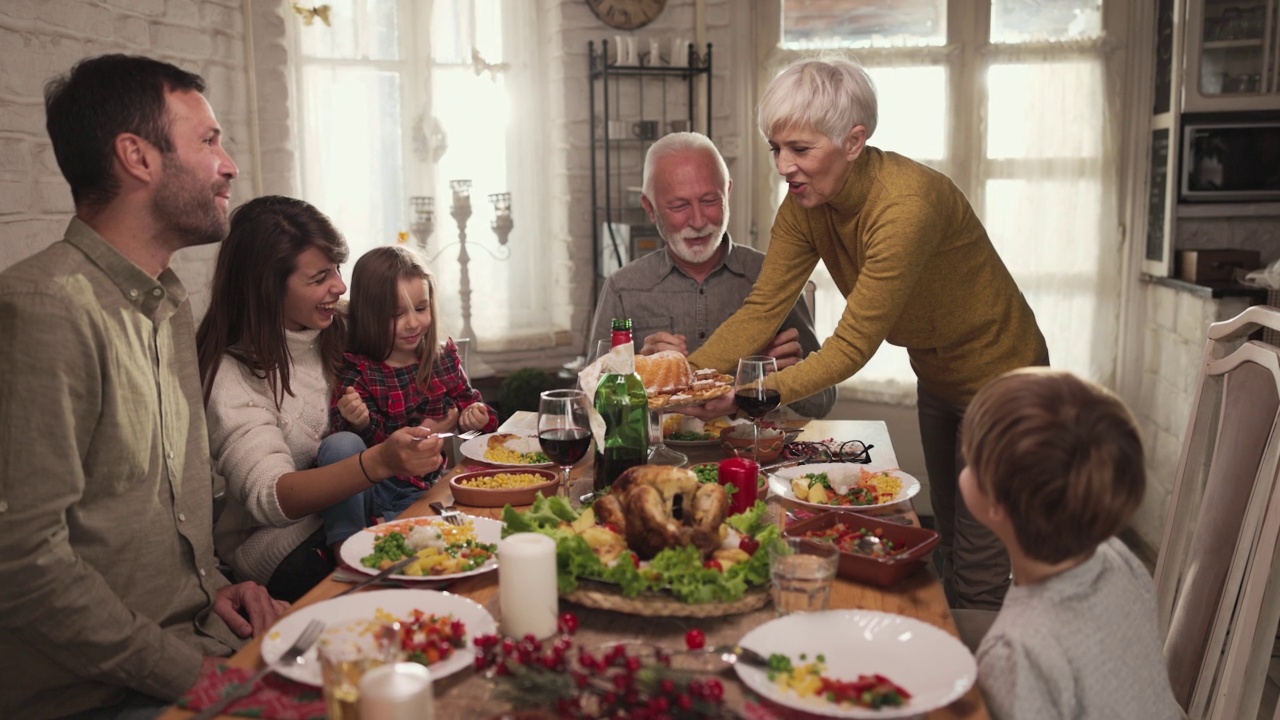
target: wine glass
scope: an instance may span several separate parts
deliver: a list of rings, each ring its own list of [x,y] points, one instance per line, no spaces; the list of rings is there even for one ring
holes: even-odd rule
[[[668,447],[665,443],[661,411],[650,408],[649,413],[650,437],[650,448],[647,460],[648,464],[682,467],[689,462],[688,455]]]
[[[538,424],[538,436],[541,450],[564,471],[558,495],[569,496],[569,478],[572,467],[586,454],[591,442],[587,395],[580,390],[553,390],[540,393]]]
[[[759,463],[759,438],[761,421],[768,412],[779,406],[781,397],[779,389],[765,387],[765,378],[777,370],[776,359],[769,356],[758,355],[740,358],[735,379],[735,399],[737,406],[751,418],[753,425],[753,461]]]

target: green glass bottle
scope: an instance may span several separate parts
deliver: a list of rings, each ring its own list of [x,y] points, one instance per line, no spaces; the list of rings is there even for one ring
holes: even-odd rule
[[[625,346],[623,365],[602,376],[596,391],[594,401],[595,407],[606,423],[604,448],[596,448],[594,472],[594,489],[598,492],[610,487],[619,475],[628,468],[646,463],[648,453],[649,434],[647,394],[642,380],[635,371],[630,319],[616,318],[612,321],[612,347]]]

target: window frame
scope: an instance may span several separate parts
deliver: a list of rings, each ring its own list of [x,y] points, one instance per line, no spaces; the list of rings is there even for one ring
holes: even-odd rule
[[[984,213],[988,181],[1026,177],[1017,166],[1035,161],[988,158],[985,116],[989,98],[983,79],[994,65],[1017,61],[1021,56],[1041,60],[1049,53],[1059,56],[1055,60],[1068,60],[1073,56],[1102,57],[1104,82],[1120,88],[1105,91],[1113,98],[1130,96],[1136,82],[1122,74],[1128,57],[1119,51],[1135,37],[1130,26],[1142,22],[1136,11],[1120,0],[1103,0],[1100,37],[1077,41],[1012,43],[990,43],[991,0],[948,0],[946,42],[941,45],[897,48],[869,47],[848,49],[865,67],[920,65],[942,66],[946,72],[948,92],[943,142],[945,156],[940,164],[928,163],[951,178],[981,217]],[[786,49],[782,44],[784,0],[761,3],[756,36],[756,58],[760,74],[754,91],[756,103],[773,74],[812,51]],[[755,149],[752,168],[768,181],[754,183],[751,214],[770,221],[762,225],[757,247],[767,250],[770,228],[780,202],[778,174],[769,153]],[[915,383],[859,381],[856,374],[840,384],[843,397],[908,406],[915,404]],[[1121,144],[1112,151],[1117,162],[1112,182],[1118,196],[1112,206],[1117,232],[1116,241],[1123,244],[1130,182],[1127,149]],[[1126,253],[1119,281],[1123,316],[1132,316],[1131,253]],[[1132,126],[1133,103],[1115,102],[1115,116],[1107,127],[1118,135]],[[1123,338],[1125,323],[1121,322],[1116,364],[1131,352]],[[1062,160],[1062,173],[1068,175],[1088,161]],[[1095,177],[1103,177],[1109,168],[1097,166]],[[1105,380],[1114,382],[1117,370],[1114,366]],[[956,153],[956,147],[972,148],[970,152]],[[752,117],[751,129],[758,134]]]

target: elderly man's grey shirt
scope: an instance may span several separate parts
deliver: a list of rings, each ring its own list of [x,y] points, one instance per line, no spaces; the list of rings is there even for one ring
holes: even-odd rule
[[[610,337],[612,318],[624,317],[632,319],[633,337],[638,349],[647,335],[661,331],[685,335],[689,354],[696,351],[724,321],[737,311],[750,293],[763,265],[764,253],[736,244],[726,235],[723,240],[729,247],[720,265],[712,271],[702,283],[698,283],[673,262],[666,246],[628,264],[611,275],[602,289],[595,311],[588,351],[594,352],[597,340]],[[794,328],[799,332],[799,341],[805,355],[820,348],[810,311],[802,300],[798,300],[775,335],[783,329]],[[790,408],[807,417],[825,417],[835,404],[836,388],[830,387],[817,394],[791,404]]]
[[[229,655],[242,642],[210,611],[216,591],[228,583],[219,572],[212,546],[212,477],[191,313],[185,289],[170,269],[154,280],[79,220],[72,220],[63,239],[0,274],[0,479],[0,678],[0,717],[54,717],[120,701],[126,688],[173,701],[196,681],[203,655]]]

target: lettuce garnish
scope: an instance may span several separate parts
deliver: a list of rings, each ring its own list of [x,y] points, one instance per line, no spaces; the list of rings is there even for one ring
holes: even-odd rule
[[[579,579],[595,579],[617,584],[626,597],[635,597],[645,592],[666,590],[685,603],[731,602],[742,598],[749,588],[765,584],[769,578],[769,548],[779,543],[781,534],[777,526],[766,523],[766,503],[759,501],[747,511],[730,517],[726,521],[741,534],[753,536],[761,545],[748,561],[735,564],[725,571],[705,567],[700,552],[693,546],[666,549],[656,555],[646,568],[637,568],[628,550],[611,566],[605,567],[583,538],[567,525],[580,517],[567,500],[558,496],[548,498],[538,495],[529,511],[521,512],[508,505],[503,510],[504,536],[519,532],[537,532],[554,538],[557,549],[558,585],[561,593],[571,592],[578,587]]]

